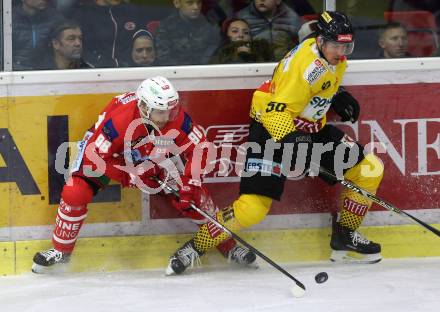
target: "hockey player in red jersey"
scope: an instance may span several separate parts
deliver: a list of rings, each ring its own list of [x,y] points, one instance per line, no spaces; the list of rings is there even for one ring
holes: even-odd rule
[[[173,182],[179,189],[180,200],[176,200],[172,194],[166,195],[176,209],[199,224],[206,222],[201,215],[190,208],[192,202],[213,216],[218,210],[201,181],[201,172],[207,155],[195,153],[198,145],[206,141],[203,130],[192,122],[191,118],[181,107],[178,94],[169,81],[162,76],[144,80],[136,92],[130,92],[114,97],[100,115],[95,125],[87,131],[79,149],[78,157],[71,167],[71,175],[63,188],[57,214],[52,238],[53,248],[36,253],[33,259],[32,272],[43,273],[49,268],[57,264],[69,261],[82,225],[87,215],[87,206],[95,195],[112,180],[119,182],[124,187],[136,187],[152,194],[161,192],[159,184],[150,178],[154,176]],[[239,245],[231,238],[217,248],[224,256],[239,264],[253,264],[256,258],[254,253]],[[192,164],[196,157],[198,163]]]

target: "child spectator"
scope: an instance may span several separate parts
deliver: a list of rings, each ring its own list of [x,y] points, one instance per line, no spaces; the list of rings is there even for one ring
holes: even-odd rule
[[[216,52],[212,58],[211,63],[219,64],[236,63],[250,63],[265,62],[271,60],[271,54],[270,47],[268,46],[266,41],[258,40],[252,40],[250,33],[250,28],[248,24],[245,20],[237,18],[232,18],[224,22],[222,26],[223,44]]]
[[[207,64],[210,58],[220,43],[220,30],[215,26],[211,25],[201,13],[201,0],[173,0],[176,11],[162,21],[157,29],[156,38],[156,44],[157,60],[160,65],[186,65]]]
[[[13,70],[31,70],[36,68],[38,63],[34,63],[34,60],[40,60],[42,56],[37,54],[43,50],[47,40],[48,34],[51,26],[61,20],[62,16],[53,8],[49,6],[49,0],[23,0],[12,8],[12,24],[13,34],[12,38],[13,60]]]
[[[297,38],[297,32],[301,24],[301,21],[298,15],[289,7],[280,0],[254,0],[249,5],[238,12],[237,16],[247,21],[250,26],[251,34],[254,39],[263,39],[267,41],[273,50],[273,60],[278,61],[291,49],[293,48],[298,41]]]
[[[128,61],[122,63],[122,67],[136,67],[153,66],[155,61],[156,55],[154,44],[154,40],[152,34],[148,31],[143,29],[139,29],[133,36],[132,47],[131,52],[128,57]]]

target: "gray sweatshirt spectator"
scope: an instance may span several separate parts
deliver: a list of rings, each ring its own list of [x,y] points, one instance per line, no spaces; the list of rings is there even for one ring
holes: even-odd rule
[[[274,54],[273,56],[275,61],[279,60],[292,48],[298,43],[297,32],[301,25],[301,21],[298,15],[289,7],[280,0],[253,0],[248,6],[238,12],[237,16],[247,21],[250,27],[252,38],[256,39],[263,39],[267,41],[271,47]]]
[[[174,0],[173,2],[177,10],[172,14],[161,21],[156,33],[156,49],[158,65],[186,65],[207,64],[211,56],[220,44],[220,31],[217,27],[210,24],[201,13],[201,0]]]

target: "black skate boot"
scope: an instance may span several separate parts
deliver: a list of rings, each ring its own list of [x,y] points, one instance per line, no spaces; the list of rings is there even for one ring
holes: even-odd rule
[[[242,246],[237,245],[229,251],[228,256],[228,261],[237,263],[237,264],[241,265],[250,266],[248,267],[258,268],[258,265],[256,261],[256,256],[254,252]]]
[[[173,275],[177,275],[183,273],[189,266],[193,267],[195,262],[199,265],[201,264],[200,257],[203,253],[196,250],[193,240],[190,240],[177,250],[175,254],[170,258],[168,266],[166,269],[166,276]]]
[[[334,222],[330,245],[332,252],[330,260],[336,262],[374,263],[378,263],[382,258],[380,253],[381,251],[381,245],[368,240],[359,233],[341,225],[337,222]]]
[[[56,250],[53,248],[48,250],[36,253],[33,259],[32,272],[37,273],[45,273],[51,269],[52,269],[54,265],[58,264],[67,263],[70,261],[70,254],[61,252]]]

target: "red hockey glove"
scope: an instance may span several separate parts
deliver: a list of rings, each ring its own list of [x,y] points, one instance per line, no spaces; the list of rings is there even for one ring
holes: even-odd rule
[[[200,207],[201,202],[202,194],[201,182],[198,180],[194,180],[184,176],[181,177],[182,185],[179,191],[180,196],[179,200],[172,201],[175,208],[183,213],[191,209],[191,203],[195,204],[196,206]]]
[[[211,216],[214,216],[217,211],[218,211],[218,207],[214,203],[206,187],[202,185],[200,188],[199,197],[195,203],[196,206]],[[173,194],[168,194],[167,196],[174,207],[185,217],[189,218],[197,224],[203,224],[207,222],[207,219],[195,210],[190,208],[186,210],[180,210],[180,203]]]
[[[130,178],[128,186],[131,187],[136,187],[141,189],[145,188],[145,186],[151,189],[160,189],[160,184],[151,177],[156,177],[162,179],[165,172],[155,163],[150,161],[136,166],[136,173],[130,173],[129,176]]]

